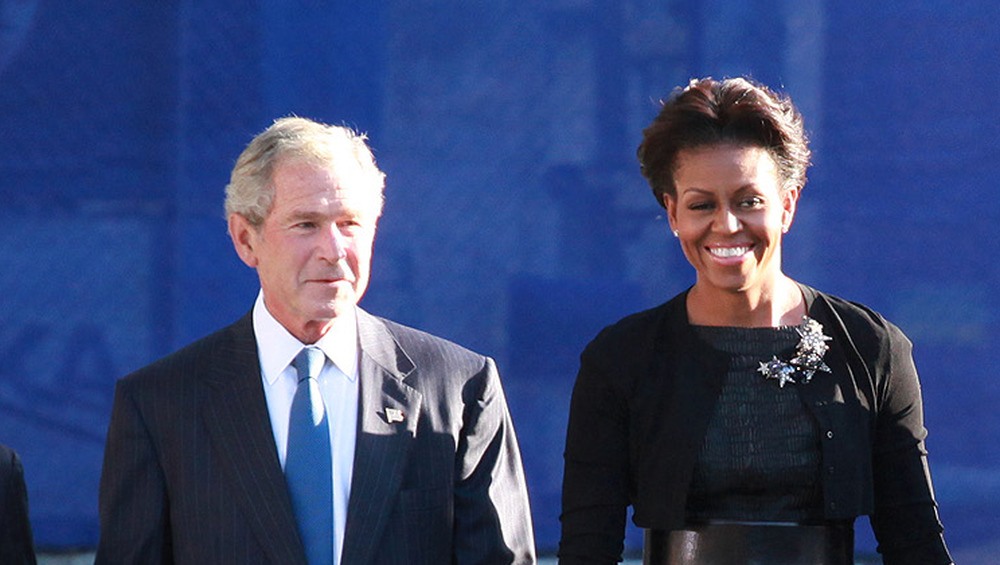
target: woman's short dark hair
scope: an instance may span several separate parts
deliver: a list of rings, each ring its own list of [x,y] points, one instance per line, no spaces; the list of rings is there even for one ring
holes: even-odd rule
[[[643,139],[637,151],[642,173],[649,183],[658,202],[664,206],[663,194],[676,195],[674,176],[680,151],[704,146],[731,143],[761,147],[768,151],[777,164],[783,189],[802,188],[806,181],[806,170],[810,164],[810,152],[801,117],[789,97],[774,92],[765,86],[744,78],[736,78],[719,81],[709,78],[692,80],[686,88],[677,88],[665,102],[652,124],[643,131]]]

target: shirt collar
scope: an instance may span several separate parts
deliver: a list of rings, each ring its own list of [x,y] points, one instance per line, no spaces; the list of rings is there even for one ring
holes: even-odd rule
[[[260,291],[254,305],[252,316],[262,374],[269,384],[273,384],[300,351],[307,346],[296,338],[272,316],[264,303],[263,291]],[[321,349],[330,361],[353,382],[357,377],[359,351],[356,315],[355,309],[350,309],[349,318],[333,325],[328,332],[313,345]]]

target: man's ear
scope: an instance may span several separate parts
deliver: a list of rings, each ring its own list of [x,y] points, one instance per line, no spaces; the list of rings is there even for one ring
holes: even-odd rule
[[[228,219],[228,230],[235,249],[240,258],[245,264],[251,268],[256,268],[258,264],[257,252],[259,243],[260,235],[255,227],[243,216],[233,212]]]

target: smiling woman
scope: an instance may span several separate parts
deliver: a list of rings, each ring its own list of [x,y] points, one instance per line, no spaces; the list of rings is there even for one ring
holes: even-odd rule
[[[793,282],[781,273],[781,242],[783,234],[791,224],[799,191],[795,188],[782,189],[775,161],[764,148],[747,145],[721,144],[683,150],[678,153],[673,193],[665,193],[663,197],[669,220],[689,261],[696,268],[698,281],[689,296],[689,317],[692,323],[703,325],[733,325],[732,315],[749,314],[748,325],[795,325],[805,313],[802,299]],[[767,308],[762,304],[769,299],[782,301]]]
[[[949,564],[927,468],[920,389],[908,338],[876,312],[794,281],[781,271],[782,239],[792,225],[810,157],[801,117],[789,99],[744,79],[703,79],[673,93],[645,134],[638,152],[641,168],[697,276],[692,287],[659,307],[627,317],[602,331],[585,349],[573,394],[566,442],[560,563],[618,563],[622,554],[626,507],[633,506],[635,524],[645,529],[644,565],[853,564],[853,523],[859,515],[869,515],[885,565]]]

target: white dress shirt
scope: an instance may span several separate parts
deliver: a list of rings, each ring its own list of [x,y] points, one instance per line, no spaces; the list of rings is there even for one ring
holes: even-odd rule
[[[328,416],[331,443],[334,540],[334,565],[340,565],[351,484],[356,438],[359,393],[358,376],[359,351],[356,317],[352,309],[350,319],[338,320],[327,334],[314,344],[326,354],[326,361],[319,378],[319,385]],[[286,459],[290,408],[297,386],[297,371],[291,364],[299,352],[306,346],[289,333],[268,311],[260,292],[253,309],[253,326],[257,343],[265,396],[280,463],[284,469]]]

